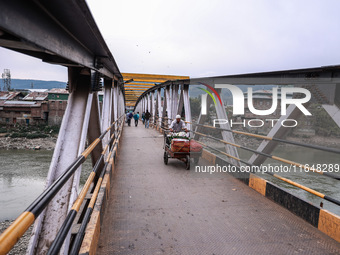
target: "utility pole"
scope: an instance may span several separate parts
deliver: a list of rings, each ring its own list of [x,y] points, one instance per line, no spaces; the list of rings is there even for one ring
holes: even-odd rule
[[[4,69],[4,72],[2,73],[3,87],[3,91],[9,91],[11,88],[11,77],[10,70],[8,69]]]

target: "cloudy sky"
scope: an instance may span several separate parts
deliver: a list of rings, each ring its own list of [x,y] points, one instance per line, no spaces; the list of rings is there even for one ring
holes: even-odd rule
[[[340,64],[340,17],[339,13],[340,1],[336,0],[193,0],[114,0],[86,0],[89,6],[100,30],[118,65],[121,72],[186,75],[193,77],[211,76],[255,72],[282,70]],[[52,65],[0,48],[0,73],[5,68],[11,69],[12,78],[26,78],[67,81],[66,68]]]

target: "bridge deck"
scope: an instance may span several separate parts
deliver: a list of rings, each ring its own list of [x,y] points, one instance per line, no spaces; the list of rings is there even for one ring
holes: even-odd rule
[[[333,240],[287,210],[274,203],[227,174],[197,174],[194,170],[186,171],[182,162],[174,159],[169,159],[169,165],[165,166],[163,162],[163,138],[159,133],[151,129],[146,129],[141,125],[137,127],[125,127],[110,192],[110,199],[104,215],[102,230],[97,251],[98,254],[274,254],[340,254],[340,244]]]

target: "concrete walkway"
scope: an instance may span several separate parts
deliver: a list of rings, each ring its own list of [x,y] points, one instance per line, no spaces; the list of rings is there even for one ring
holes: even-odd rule
[[[166,167],[163,162],[163,136],[158,132],[152,129],[145,129],[141,124],[138,128],[125,126],[119,151],[118,160],[113,177],[108,205],[104,214],[102,229],[97,254],[225,254],[340,254],[340,244],[327,236],[290,212],[264,197],[239,181],[226,174],[210,174],[196,173],[193,168],[189,171],[185,170],[184,163],[174,159],[169,159],[169,163]]]

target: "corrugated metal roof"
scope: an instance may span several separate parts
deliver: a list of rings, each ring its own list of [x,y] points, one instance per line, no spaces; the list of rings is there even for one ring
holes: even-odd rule
[[[0,94],[0,100],[10,100],[14,98],[22,92],[5,91],[1,91]]]
[[[54,88],[50,90],[49,89],[48,93],[56,93],[65,94],[69,94],[69,93],[66,89]]]
[[[33,92],[29,94],[22,99],[25,100],[31,100],[42,101],[47,99],[48,95],[48,93],[46,92]]]
[[[40,97],[36,97],[35,100],[42,101],[46,99],[46,96],[38,96]]]
[[[28,91],[33,92],[46,92],[49,90],[47,89],[28,89]]]
[[[35,105],[38,103],[34,102],[20,101],[7,101],[3,103],[5,104],[3,105]]]

